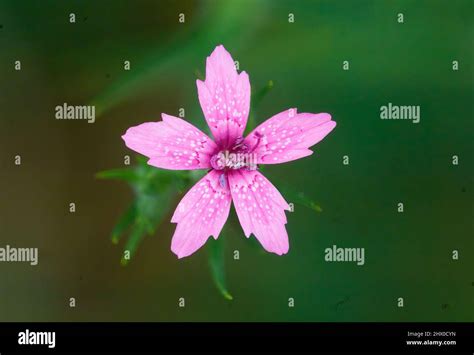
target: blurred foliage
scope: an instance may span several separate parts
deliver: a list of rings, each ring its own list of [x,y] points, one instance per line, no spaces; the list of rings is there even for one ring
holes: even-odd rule
[[[257,108],[262,101],[263,99],[270,91],[273,88],[274,84],[272,80],[269,80],[267,84],[262,88],[256,92],[252,92],[251,97],[251,104],[248,122],[246,128],[246,132],[249,133],[256,127],[256,121],[255,117],[257,109]]]
[[[226,42],[237,34],[242,41],[247,37],[251,37],[257,23],[248,23],[244,27],[237,25],[248,17],[248,11],[246,6],[242,6],[242,0],[227,0],[225,1],[211,1],[203,2],[201,11],[188,23],[181,30],[174,34],[173,40],[161,45],[157,43],[140,61],[139,69],[127,72],[115,81],[105,90],[95,97],[90,104],[96,106],[96,117],[100,116],[105,112],[132,96],[137,94],[140,90],[154,84],[156,79],[169,63],[179,63],[184,58],[191,58],[199,63],[204,63],[204,54],[203,50],[207,51],[213,48],[206,48],[203,44],[213,42],[217,45]],[[265,1],[253,3],[253,11],[259,13],[268,6]]]
[[[146,164],[147,159],[141,156],[137,156],[137,165],[125,168],[102,171],[96,174],[96,178],[124,181],[128,183],[134,192],[134,200],[119,219],[112,231],[111,236],[113,244],[118,244],[121,238],[130,230],[124,249],[124,253],[120,263],[125,266],[131,260],[143,238],[147,235],[153,235],[165,216],[171,212],[172,202],[178,195],[186,190],[198,180],[203,175],[204,171],[175,171],[158,169]],[[224,238],[220,237],[217,241],[212,238],[208,241],[207,246],[209,253],[209,266],[215,285],[224,298],[232,301],[232,296],[228,293],[225,279],[224,256]]]
[[[146,164],[147,159],[141,156],[137,156],[137,165],[124,168],[108,170],[97,173],[96,177],[100,179],[117,180],[127,182],[134,192],[134,200],[121,216],[111,232],[111,239],[114,244],[118,244],[122,237],[129,231],[127,240],[124,247],[124,254],[121,260],[122,265],[126,266],[135,253],[139,245],[146,235],[153,235],[165,216],[172,212],[173,202],[179,193],[186,191],[203,175],[204,171],[175,171],[158,169]],[[221,237],[216,240],[210,237],[207,243],[209,265],[212,278],[218,290],[225,299],[232,300],[233,298],[227,288],[225,274],[225,259],[224,248],[225,238]],[[304,206],[318,212],[322,211],[320,206],[301,191],[296,191],[283,184],[279,184],[281,192],[288,201]],[[251,245],[261,247],[255,240]]]
[[[195,174],[188,171],[170,171],[155,168],[146,164],[147,159],[138,155],[137,160],[137,165],[125,168],[103,171],[96,174],[96,178],[119,180],[127,182],[134,192],[134,199],[123,215],[119,219],[112,232],[111,238],[113,243],[116,245],[129,229],[130,230],[128,238],[125,245],[125,250],[129,253],[126,258],[125,253],[121,261],[123,265],[126,265],[133,255],[145,235],[153,235],[166,214],[170,211],[170,206],[172,201],[178,193],[184,191],[195,179]]]

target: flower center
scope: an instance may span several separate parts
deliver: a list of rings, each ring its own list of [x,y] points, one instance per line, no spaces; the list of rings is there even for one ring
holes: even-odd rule
[[[234,151],[234,152],[227,150],[222,150],[212,156],[210,160],[210,163],[213,169],[218,170],[229,170],[227,169],[237,170],[245,167],[251,169],[256,169],[256,158],[254,153],[240,152]]]
[[[247,143],[245,142],[243,137],[238,138],[230,149],[223,149],[219,151],[211,157],[210,162],[211,165],[214,170],[236,170],[244,168],[248,170],[255,170],[257,167],[257,156],[254,152],[260,141],[261,136],[257,134],[257,143],[253,147],[249,147]]]

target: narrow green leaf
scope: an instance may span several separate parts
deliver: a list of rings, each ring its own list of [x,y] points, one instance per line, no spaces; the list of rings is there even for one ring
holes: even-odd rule
[[[225,273],[224,250],[222,236],[222,234],[219,239],[215,241],[212,237],[207,243],[208,244],[207,248],[209,253],[209,264],[212,277],[215,284],[217,288],[223,297],[228,300],[234,299],[227,289],[225,277]]]
[[[129,168],[120,168],[118,169],[114,169],[102,171],[96,173],[95,177],[101,179],[106,179],[121,180],[129,182],[133,182],[138,180],[138,178],[137,174],[133,169]]]
[[[136,205],[133,203],[120,218],[118,222],[113,229],[111,238],[113,243],[116,244],[118,243],[125,230],[133,223],[136,217],[137,212]]]
[[[319,213],[323,211],[320,205],[314,201],[303,192],[294,190],[283,184],[279,184],[278,187],[279,190],[288,202],[300,205]]]
[[[121,263],[124,267],[127,265],[135,253],[137,249],[138,245],[144,237],[146,232],[147,227],[145,223],[136,223],[133,227],[129,237],[126,244],[124,252],[127,251],[129,252],[129,259],[125,259],[125,255],[122,256]]]

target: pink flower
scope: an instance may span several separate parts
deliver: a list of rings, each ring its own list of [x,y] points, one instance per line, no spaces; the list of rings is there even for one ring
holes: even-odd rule
[[[289,205],[274,186],[256,168],[256,164],[278,164],[298,159],[313,154],[308,148],[322,140],[336,125],[329,114],[297,113],[294,108],[276,114],[253,130],[247,137],[243,137],[249,112],[250,98],[250,84],[247,72],[237,73],[232,56],[220,44],[206,61],[206,81],[196,80],[200,104],[215,141],[185,120],[162,113],[162,121],[145,123],[128,129],[123,138],[127,147],[150,158],[148,164],[159,168],[177,170],[210,169],[208,173],[188,191],[178,205],[170,222],[178,224],[172,239],[171,250],[180,258],[191,255],[201,247],[211,235],[217,239],[227,219],[233,201],[241,225],[247,238],[253,233],[267,251],[281,255],[288,252],[289,244],[285,226],[287,222],[284,210],[289,210]]]

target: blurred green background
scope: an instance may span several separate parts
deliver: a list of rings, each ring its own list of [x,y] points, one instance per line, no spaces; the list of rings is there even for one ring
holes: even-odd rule
[[[12,1],[0,1],[0,137],[2,141],[0,183],[0,246],[39,247],[39,265],[0,263],[0,321],[474,321],[473,128],[473,1],[446,1],[249,1]],[[218,44],[223,44],[249,74],[253,93],[272,80],[275,84],[254,113],[257,123],[287,108],[296,107],[302,112],[330,112],[339,126],[316,148],[313,156],[287,164],[265,167],[265,174],[278,188],[289,187],[303,192],[323,208],[321,213],[297,205],[289,217],[290,254],[280,257],[264,252],[241,234],[234,211],[224,231],[227,286],[235,299],[228,301],[217,292],[210,275],[205,247],[190,258],[178,260],[169,249],[174,226],[168,222],[179,197],[162,206],[167,215],[154,235],[145,237],[128,266],[119,265],[125,240],[113,246],[109,233],[134,196],[126,183],[96,179],[97,171],[123,167],[124,154],[134,155],[119,138],[130,125],[159,120],[162,112],[177,115],[180,107],[186,108],[186,119],[206,130],[195,87],[196,72],[204,73],[205,59]],[[72,105],[95,104],[100,115],[95,122],[55,120],[54,107],[65,102]],[[380,120],[380,105],[421,105],[421,122]],[[324,249],[333,246],[365,248],[365,264],[324,262]],[[22,155],[22,166],[13,165],[16,154]],[[22,60],[22,71],[14,71],[15,60]],[[397,202],[404,202],[405,213],[397,213]],[[405,308],[397,308],[397,297],[404,297]],[[350,71],[341,70],[344,59],[350,61]],[[131,71],[123,71],[123,61],[131,61]],[[69,202],[77,203],[76,213],[69,213]],[[186,299],[186,308],[177,307],[180,296]],[[452,71],[452,60],[459,60],[459,71]],[[69,297],[76,297],[76,308],[69,308]],[[404,24],[397,23],[397,13],[404,13]],[[459,166],[452,165],[452,155],[459,155]],[[459,261],[452,260],[453,249],[459,250]],[[76,14],[76,24],[69,23],[69,13]],[[178,13],[185,13],[185,23],[178,23]],[[240,260],[233,260],[233,250],[240,250]],[[295,299],[295,308],[287,307],[290,296]],[[350,165],[343,165],[343,155],[350,157]],[[289,12],[294,14],[295,23],[288,23]]]

